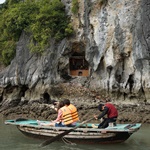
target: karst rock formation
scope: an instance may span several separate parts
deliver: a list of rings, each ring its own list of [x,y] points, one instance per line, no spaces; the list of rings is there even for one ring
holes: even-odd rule
[[[16,55],[9,66],[2,68],[0,72],[0,98],[1,106],[3,106],[7,103],[16,105],[26,100],[39,100],[45,99],[47,100],[55,98],[60,99],[65,97],[74,100],[82,99],[82,101],[97,99],[103,97],[108,97],[117,102],[137,104],[138,103],[150,103],[150,23],[150,0],[78,0],[79,7],[77,15],[71,12],[72,4],[72,0],[61,0],[65,5],[67,15],[71,17],[71,22],[73,26],[75,33],[72,37],[64,39],[58,43],[53,40],[50,41],[50,47],[41,55],[30,53],[28,47],[30,36],[31,35],[23,31],[16,48]],[[82,70],[81,68],[76,70],[79,74],[74,75],[70,73],[73,72],[74,63],[73,61],[79,62],[88,65]],[[83,75],[85,70],[87,75]]]

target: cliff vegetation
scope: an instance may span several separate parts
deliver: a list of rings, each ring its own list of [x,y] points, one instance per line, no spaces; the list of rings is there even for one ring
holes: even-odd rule
[[[0,61],[7,65],[10,64],[11,60],[13,59],[15,55],[16,43],[21,35],[22,31],[24,31],[28,32],[32,35],[30,41],[29,47],[32,52],[41,53],[49,46],[49,42],[50,38],[54,38],[55,40],[59,41],[66,37],[73,34],[73,30],[70,21],[65,12],[65,7],[63,3],[59,0],[52,0],[54,1],[46,0],[31,0],[33,1],[28,0],[24,1],[20,0],[8,0],[3,4],[1,5],[0,10],[0,19],[1,17],[0,26],[0,54],[1,58]]]

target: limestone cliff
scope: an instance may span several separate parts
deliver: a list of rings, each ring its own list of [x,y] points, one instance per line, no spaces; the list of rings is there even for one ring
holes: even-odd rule
[[[66,7],[66,13],[71,17],[73,28],[74,26],[75,34],[72,38],[62,40],[61,42],[56,44],[56,41],[51,41],[50,46],[42,56],[30,53],[28,46],[30,35],[24,32],[22,34],[16,48],[16,56],[9,66],[0,72],[0,96],[1,106],[5,106],[12,103],[16,106],[26,100],[35,100],[48,101],[54,98],[59,100],[67,97],[78,104],[80,98],[80,108],[82,104],[87,105],[97,105],[98,101],[102,97],[108,97],[116,103],[135,104],[150,104],[150,82],[149,78],[150,72],[150,4],[149,0],[78,0],[79,4],[78,14],[74,15],[71,11],[72,5],[72,0],[62,0]],[[85,58],[89,65],[89,76],[85,77],[79,76],[71,76],[69,71],[70,63],[69,59],[75,52],[84,53]]]

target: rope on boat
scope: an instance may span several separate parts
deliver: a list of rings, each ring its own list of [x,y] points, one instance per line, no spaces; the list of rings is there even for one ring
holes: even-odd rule
[[[64,137],[61,138],[64,143],[68,145],[76,145],[76,143],[74,143],[68,140]]]

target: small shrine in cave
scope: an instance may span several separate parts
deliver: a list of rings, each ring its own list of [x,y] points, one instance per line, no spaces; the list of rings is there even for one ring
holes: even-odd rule
[[[73,44],[72,49],[72,53],[69,60],[69,74],[72,76],[85,76],[83,77],[89,76],[89,65],[85,58],[85,46],[84,42],[79,42],[81,43],[76,42],[74,43]]]
[[[84,56],[72,56],[69,61],[71,62],[69,62],[70,66],[70,75],[73,76],[89,76],[89,68],[88,63],[85,59]]]

